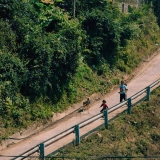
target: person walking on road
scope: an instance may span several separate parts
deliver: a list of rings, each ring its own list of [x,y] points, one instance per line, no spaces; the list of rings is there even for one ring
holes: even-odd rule
[[[102,103],[99,108],[103,107],[100,111],[101,113],[105,112],[103,111],[109,108],[108,107],[106,103],[106,100],[103,100]]]
[[[127,90],[128,90],[126,85],[125,84],[123,80],[122,79],[120,86],[119,85],[120,90],[119,95],[120,93],[120,102],[122,102],[122,101],[127,99],[127,95],[126,94]]]

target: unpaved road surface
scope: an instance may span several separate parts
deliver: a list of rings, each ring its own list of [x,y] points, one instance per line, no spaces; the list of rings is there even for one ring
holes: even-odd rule
[[[118,86],[109,93],[102,97],[101,97],[97,95],[92,97],[92,99],[94,99],[91,104],[91,108],[88,110],[80,113],[75,110],[77,110],[80,107],[82,103],[75,104],[75,105],[65,112],[61,114],[57,114],[54,118],[55,119],[52,120],[57,122],[42,129],[40,128],[36,130],[30,130],[15,134],[7,141],[2,144],[0,152],[0,160],[9,160],[13,158],[12,156],[18,156],[25,152],[27,150],[28,150],[52,137],[73,126],[99,113],[100,109],[99,107],[103,98],[107,100],[107,104],[110,108],[111,107],[119,103],[119,101]],[[138,68],[133,72],[131,77],[127,84],[128,88],[129,89],[127,94],[128,98],[130,97],[139,91],[145,88],[155,81],[160,78],[160,49],[158,49],[152,57],[152,58],[148,59],[143,62],[139,68]],[[72,134],[65,138],[60,140],[60,141],[55,142],[54,145],[49,146],[46,150],[45,153],[47,155],[69,143],[72,142],[75,137],[74,132],[72,136]],[[104,123],[104,119],[99,119],[99,120],[93,123],[92,123],[85,128],[80,131],[80,134],[83,135],[89,131]],[[109,115],[109,119],[110,119],[118,114],[118,112],[122,112],[125,108],[124,106],[124,108],[116,112],[115,114]],[[8,144],[6,143],[10,144],[9,147],[4,147]],[[74,111],[75,111],[77,112],[71,113]],[[69,114],[69,116],[65,115]]]

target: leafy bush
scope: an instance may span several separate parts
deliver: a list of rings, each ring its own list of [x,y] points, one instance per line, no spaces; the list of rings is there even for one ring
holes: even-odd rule
[[[19,93],[23,83],[26,81],[27,75],[27,70],[24,65],[16,55],[12,55],[11,53],[5,53],[1,52],[0,55],[0,74],[1,78],[0,83],[0,89],[1,87],[0,94],[1,105],[0,109],[1,113],[6,114],[7,114],[7,108],[11,105],[17,103],[15,102],[17,97],[17,96]]]
[[[11,24],[8,24],[10,23],[1,19],[0,20],[0,50],[6,50],[11,53],[11,52],[15,53],[17,48],[16,45],[16,35],[13,31],[11,27]]]

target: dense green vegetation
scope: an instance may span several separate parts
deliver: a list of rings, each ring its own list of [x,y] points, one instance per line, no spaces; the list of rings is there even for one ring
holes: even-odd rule
[[[109,128],[107,131],[104,126],[98,130],[90,135],[81,140],[81,142],[79,146],[72,144],[60,150],[58,154],[54,157],[64,157],[64,159],[80,159],[78,160],[87,159],[87,160],[94,159],[104,159],[108,157],[119,157],[114,159],[119,159],[122,157],[121,159],[129,160],[130,159],[145,159],[140,157],[154,157],[156,157],[152,159],[158,159],[160,156],[160,86],[158,89],[154,90],[152,94],[151,93],[151,98],[149,102],[142,102],[137,106],[133,107],[131,114],[124,113],[109,123]],[[136,157],[134,158],[126,158],[128,157]]]
[[[61,112],[70,105],[81,100],[87,96],[98,92],[105,93],[110,90],[111,86],[119,83],[119,79],[125,74],[130,74],[133,69],[136,68],[143,59],[151,55],[158,47],[154,44],[159,44],[160,40],[160,30],[154,13],[158,13],[159,8],[155,8],[153,13],[152,7],[149,3],[138,8],[132,7],[129,13],[121,13],[118,3],[113,3],[105,0],[97,1],[81,0],[76,0],[75,18],[73,15],[73,5],[71,0],[63,1],[56,1],[52,4],[43,3],[38,0],[31,1],[3,0],[0,3],[0,96],[0,124],[1,128],[0,139],[5,139],[8,135],[13,133],[23,127],[26,127],[34,121],[39,120],[48,119],[52,116],[52,112]]]

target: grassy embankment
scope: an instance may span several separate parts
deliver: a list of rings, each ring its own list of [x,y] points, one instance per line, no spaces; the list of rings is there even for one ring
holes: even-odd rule
[[[106,93],[115,85],[119,84],[121,78],[132,74],[133,70],[137,68],[143,61],[147,59],[159,48],[160,40],[160,30],[157,24],[156,19],[151,10],[147,10],[147,12],[143,9],[138,10],[135,9],[134,13],[131,19],[137,19],[136,15],[137,16],[143,15],[141,20],[137,20],[140,22],[130,22],[134,24],[132,24],[127,27],[131,27],[134,33],[133,37],[136,37],[131,40],[125,40],[126,46],[120,48],[116,56],[116,60],[113,66],[110,66],[108,63],[104,62],[94,68],[89,67],[83,60],[83,57],[81,57],[77,71],[73,78],[70,82],[66,89],[66,92],[62,95],[62,99],[56,104],[57,107],[54,106],[54,111],[59,112],[65,110],[71,104],[78,102],[87,97],[95,93],[101,93],[102,95]],[[149,22],[152,21],[152,23]]]

